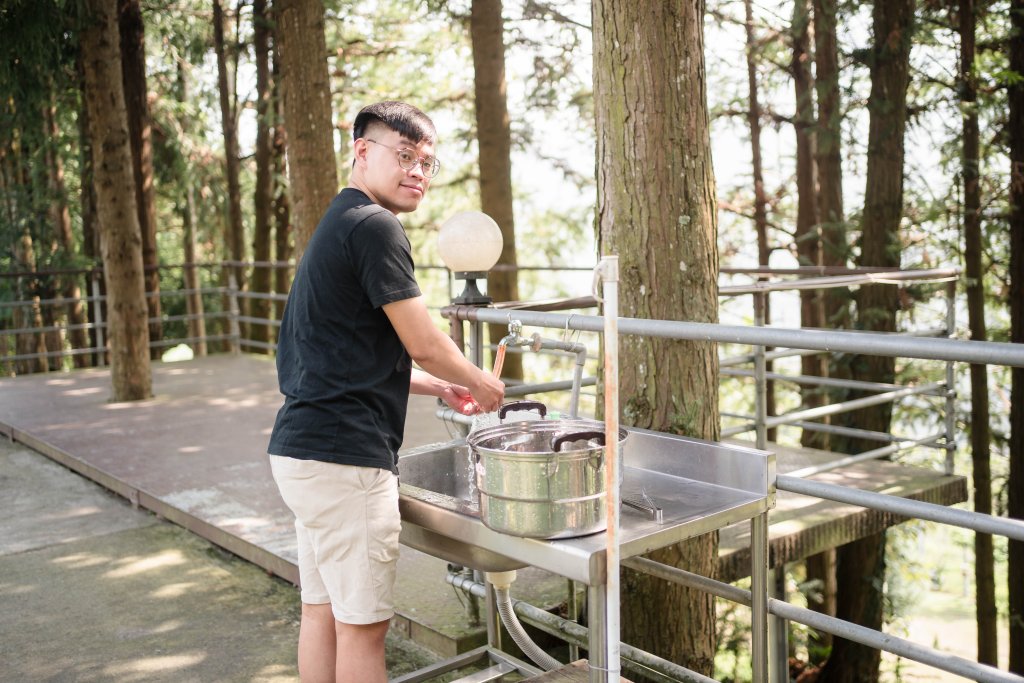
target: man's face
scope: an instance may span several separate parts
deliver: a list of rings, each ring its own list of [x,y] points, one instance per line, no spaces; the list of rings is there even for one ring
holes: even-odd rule
[[[374,126],[366,131],[365,137],[355,141],[356,164],[363,180],[364,189],[376,203],[395,214],[411,212],[415,210],[426,193],[431,179],[419,162],[434,155],[433,144],[427,141],[417,144],[385,126]],[[405,150],[418,159],[409,171],[403,168],[399,160],[399,150]]]

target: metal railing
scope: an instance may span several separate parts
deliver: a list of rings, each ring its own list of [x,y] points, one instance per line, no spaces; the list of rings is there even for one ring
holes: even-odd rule
[[[1024,367],[1024,345],[865,332],[789,329],[619,318],[619,334],[754,346],[752,359],[763,364],[767,347],[785,347],[778,357],[791,351],[843,352],[947,362],[946,380],[918,387],[874,384],[879,400],[891,401],[907,395],[938,395],[949,401],[955,397],[952,388],[952,365],[959,362]],[[769,614],[976,681],[1024,682],[1023,677],[833,617],[764,596],[753,596],[747,591],[640,557],[624,561],[623,565],[748,606],[753,598],[768,600]],[[809,468],[777,478],[777,489],[857,505],[908,518],[920,519],[1024,541],[1024,522],[888,495],[806,480],[823,469]],[[603,323],[599,316],[569,315],[521,310],[514,317],[525,325],[559,330],[600,331]],[[954,444],[947,415],[947,433],[910,440],[885,435],[890,445],[841,459],[838,467],[866,458],[878,458],[906,447],[911,440],[917,445],[936,445],[950,452]],[[449,317],[478,326],[506,321],[509,313],[495,309],[454,306],[444,310]],[[769,419],[760,404],[753,421],[761,445],[769,425],[791,424],[805,428],[808,418],[822,415],[799,410]],[[696,680],[673,663],[661,664],[648,653],[642,653],[634,662],[672,680]],[[580,642],[579,626],[560,625],[549,633],[569,633],[569,642]],[[770,669],[769,678],[774,683],[788,680],[783,662]],[[754,376],[761,388],[768,378],[762,367]],[[932,273],[933,279],[955,278],[955,271]],[[863,436],[863,430],[833,427],[837,432]],[[837,409],[862,406],[866,403],[851,401]],[[623,644],[623,652],[628,661],[631,650]],[[951,471],[951,458],[947,457],[946,470]],[[882,433],[867,432],[881,440]],[[863,383],[848,385],[864,388]]]
[[[771,293],[833,287],[868,286],[877,283],[945,282],[945,323],[934,328],[900,334],[771,327],[755,316],[754,326],[620,318],[618,333],[752,347],[750,352],[721,358],[722,378],[754,382],[754,412],[722,414],[733,423],[722,430],[723,437],[754,431],[757,447],[766,448],[769,428],[790,427],[878,441],[883,446],[778,477],[778,489],[848,503],[911,518],[924,519],[1024,541],[1024,522],[885,495],[813,482],[806,478],[820,472],[922,446],[946,450],[944,472],[953,473],[956,362],[1024,367],[1024,345],[950,339],[955,329],[955,280],[960,273],[952,269],[904,272],[800,268],[783,270],[722,268],[722,273],[813,276],[785,282],[765,282],[721,287],[721,297],[751,296],[762,301],[753,308],[762,311]],[[171,314],[149,321],[166,325],[200,318],[216,323],[217,332],[197,338],[186,335],[151,341],[153,348],[221,341],[234,353],[246,349],[275,350],[276,343],[244,338],[242,325],[267,325],[275,331],[280,324],[275,314],[268,318],[246,314],[249,301],[265,300],[282,305],[286,295],[239,290],[234,278],[235,267],[291,268],[294,264],[279,262],[248,263],[226,262],[201,267],[221,270],[224,285],[161,290],[161,299],[198,294],[209,302],[211,310],[200,313]],[[767,361],[817,354],[849,353],[940,361],[946,364],[943,380],[911,386],[767,371]],[[773,599],[767,601],[770,614],[975,680],[1023,682],[1023,678]],[[904,436],[821,423],[821,418],[870,405],[896,401],[913,396],[937,397],[944,403],[944,431],[920,436]],[[66,306],[80,301],[94,311],[89,323],[0,328],[0,343],[6,343],[5,337],[87,330],[96,336],[90,348],[49,350],[41,353],[18,353],[0,356],[0,363],[89,354],[102,366],[106,343],[102,296],[98,271],[61,271],[88,275],[89,295],[78,299],[59,297],[0,302],[0,317],[14,307]],[[506,324],[512,315],[525,325],[561,331],[601,333],[604,320],[599,316],[520,309],[439,306],[450,319],[472,324],[470,351],[477,364],[483,364],[483,324]],[[865,391],[874,395],[776,415],[766,414],[768,382],[790,385],[828,387]],[[750,604],[750,592],[642,559],[633,559],[624,564],[741,604]],[[509,395],[568,390],[572,382],[556,381],[510,388]],[[570,301],[576,308],[594,305],[594,300],[586,297]],[[570,642],[579,641],[578,626],[559,628],[560,633],[575,633]],[[449,299],[455,289],[450,274],[446,274]],[[666,677],[680,674],[676,665],[666,667]],[[439,266],[420,267],[420,271],[444,270]],[[773,682],[782,674],[772,670]],[[655,660],[642,659],[647,667]]]

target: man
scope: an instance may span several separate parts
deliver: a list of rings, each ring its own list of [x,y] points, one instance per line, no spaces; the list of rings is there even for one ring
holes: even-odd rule
[[[286,400],[278,414],[268,449],[275,481],[296,518],[302,609],[298,651],[299,672],[302,683],[385,683],[384,640],[393,610],[392,596],[400,527],[397,486],[397,452],[401,444],[409,392],[437,396],[464,414],[497,409],[503,397],[504,384],[467,361],[455,344],[433,324],[415,279],[410,245],[397,214],[416,210],[439,166],[434,154],[436,132],[430,119],[416,108],[401,102],[381,102],[362,109],[353,124],[354,161],[349,184],[332,202],[313,235],[300,262],[282,321],[277,356],[279,383]],[[411,369],[414,360],[424,371]]]

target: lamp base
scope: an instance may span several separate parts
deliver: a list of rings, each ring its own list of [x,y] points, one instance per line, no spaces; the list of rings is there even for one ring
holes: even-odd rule
[[[457,297],[452,300],[452,303],[458,305],[488,305],[493,302],[492,298],[484,294],[479,290],[476,282],[477,278],[486,278],[486,271],[471,271],[469,272],[455,272],[453,277],[467,281],[466,282],[464,289]]]

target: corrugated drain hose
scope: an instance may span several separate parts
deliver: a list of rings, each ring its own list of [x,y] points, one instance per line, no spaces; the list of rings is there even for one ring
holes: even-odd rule
[[[515,570],[504,572],[486,572],[487,580],[494,586],[497,608],[502,622],[516,644],[523,652],[529,658],[546,671],[552,670],[563,666],[558,660],[550,656],[533,641],[529,636],[515,614],[509,592],[509,588],[516,577]]]

